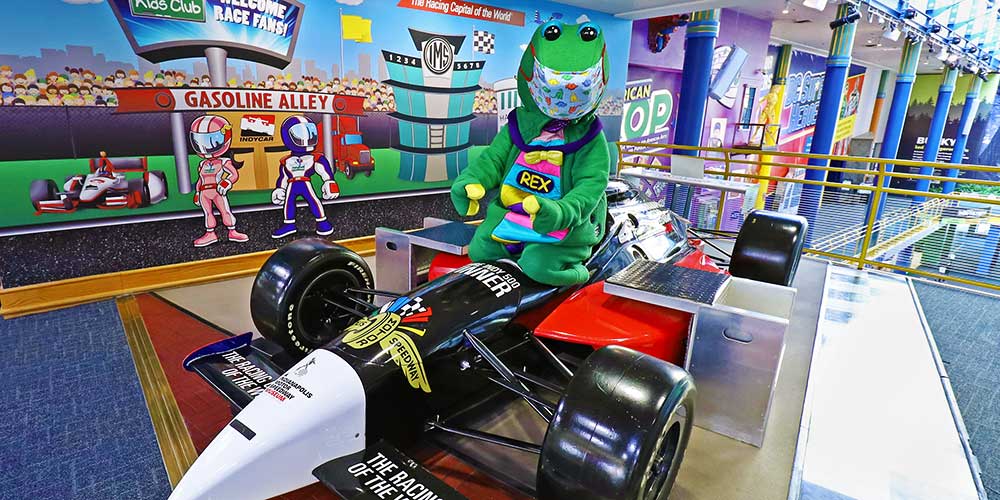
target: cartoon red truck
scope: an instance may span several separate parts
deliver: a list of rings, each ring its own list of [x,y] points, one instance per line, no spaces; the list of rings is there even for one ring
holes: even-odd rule
[[[336,169],[344,173],[348,179],[353,179],[356,174],[363,172],[366,176],[370,176],[375,167],[375,160],[369,147],[363,143],[363,139],[360,133],[359,116],[344,116],[336,116],[334,122],[335,128],[332,132],[332,140],[333,148],[331,162]]]

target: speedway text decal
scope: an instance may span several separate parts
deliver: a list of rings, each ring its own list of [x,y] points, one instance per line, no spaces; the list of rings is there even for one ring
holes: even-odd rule
[[[421,329],[402,325],[406,318],[394,312],[386,311],[361,319],[346,329],[342,342],[355,349],[363,349],[377,345],[385,352],[389,353],[394,362],[399,365],[411,387],[430,394],[431,390],[422,359],[409,333],[421,338],[426,331]]]

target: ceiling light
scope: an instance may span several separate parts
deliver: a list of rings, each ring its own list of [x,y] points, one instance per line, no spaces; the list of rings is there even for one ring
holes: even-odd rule
[[[826,8],[827,0],[804,0],[803,5],[805,6],[822,12]]]
[[[790,10],[790,1],[792,0],[786,0],[784,4],[784,6],[781,12],[783,14],[789,14]]]
[[[946,61],[947,60],[949,56],[949,52],[946,48],[942,47],[940,51],[938,52],[936,56],[938,60],[942,61]]]
[[[954,53],[950,53],[947,59],[948,63],[953,64],[955,64],[960,58],[959,54]]]

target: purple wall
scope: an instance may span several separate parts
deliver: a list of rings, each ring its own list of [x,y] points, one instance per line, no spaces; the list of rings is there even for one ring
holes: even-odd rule
[[[748,87],[759,89],[754,100],[759,100],[771,83],[763,76],[772,22],[750,16],[728,9],[722,9],[720,23],[720,32],[716,47],[735,45],[747,51],[749,55],[737,84],[736,101],[731,109],[710,98],[707,104],[702,144],[707,145],[710,132],[709,127],[712,118],[726,118],[728,123],[725,138],[725,146],[732,146],[735,123],[740,121],[744,91]],[[680,71],[683,65],[685,28],[681,27],[676,29],[665,49],[659,53],[654,53],[649,50],[647,39],[649,23],[645,19],[633,23],[628,77],[629,81],[652,77],[655,89],[669,89],[674,93],[675,99],[680,89]],[[746,140],[737,133],[736,143]]]

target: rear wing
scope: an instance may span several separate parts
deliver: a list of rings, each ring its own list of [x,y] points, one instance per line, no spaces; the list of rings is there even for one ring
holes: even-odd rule
[[[266,390],[266,386],[290,368],[296,360],[291,358],[281,347],[265,339],[253,340],[250,332],[207,345],[191,353],[183,362],[184,368],[198,374],[234,407],[241,410],[255,397]]]

